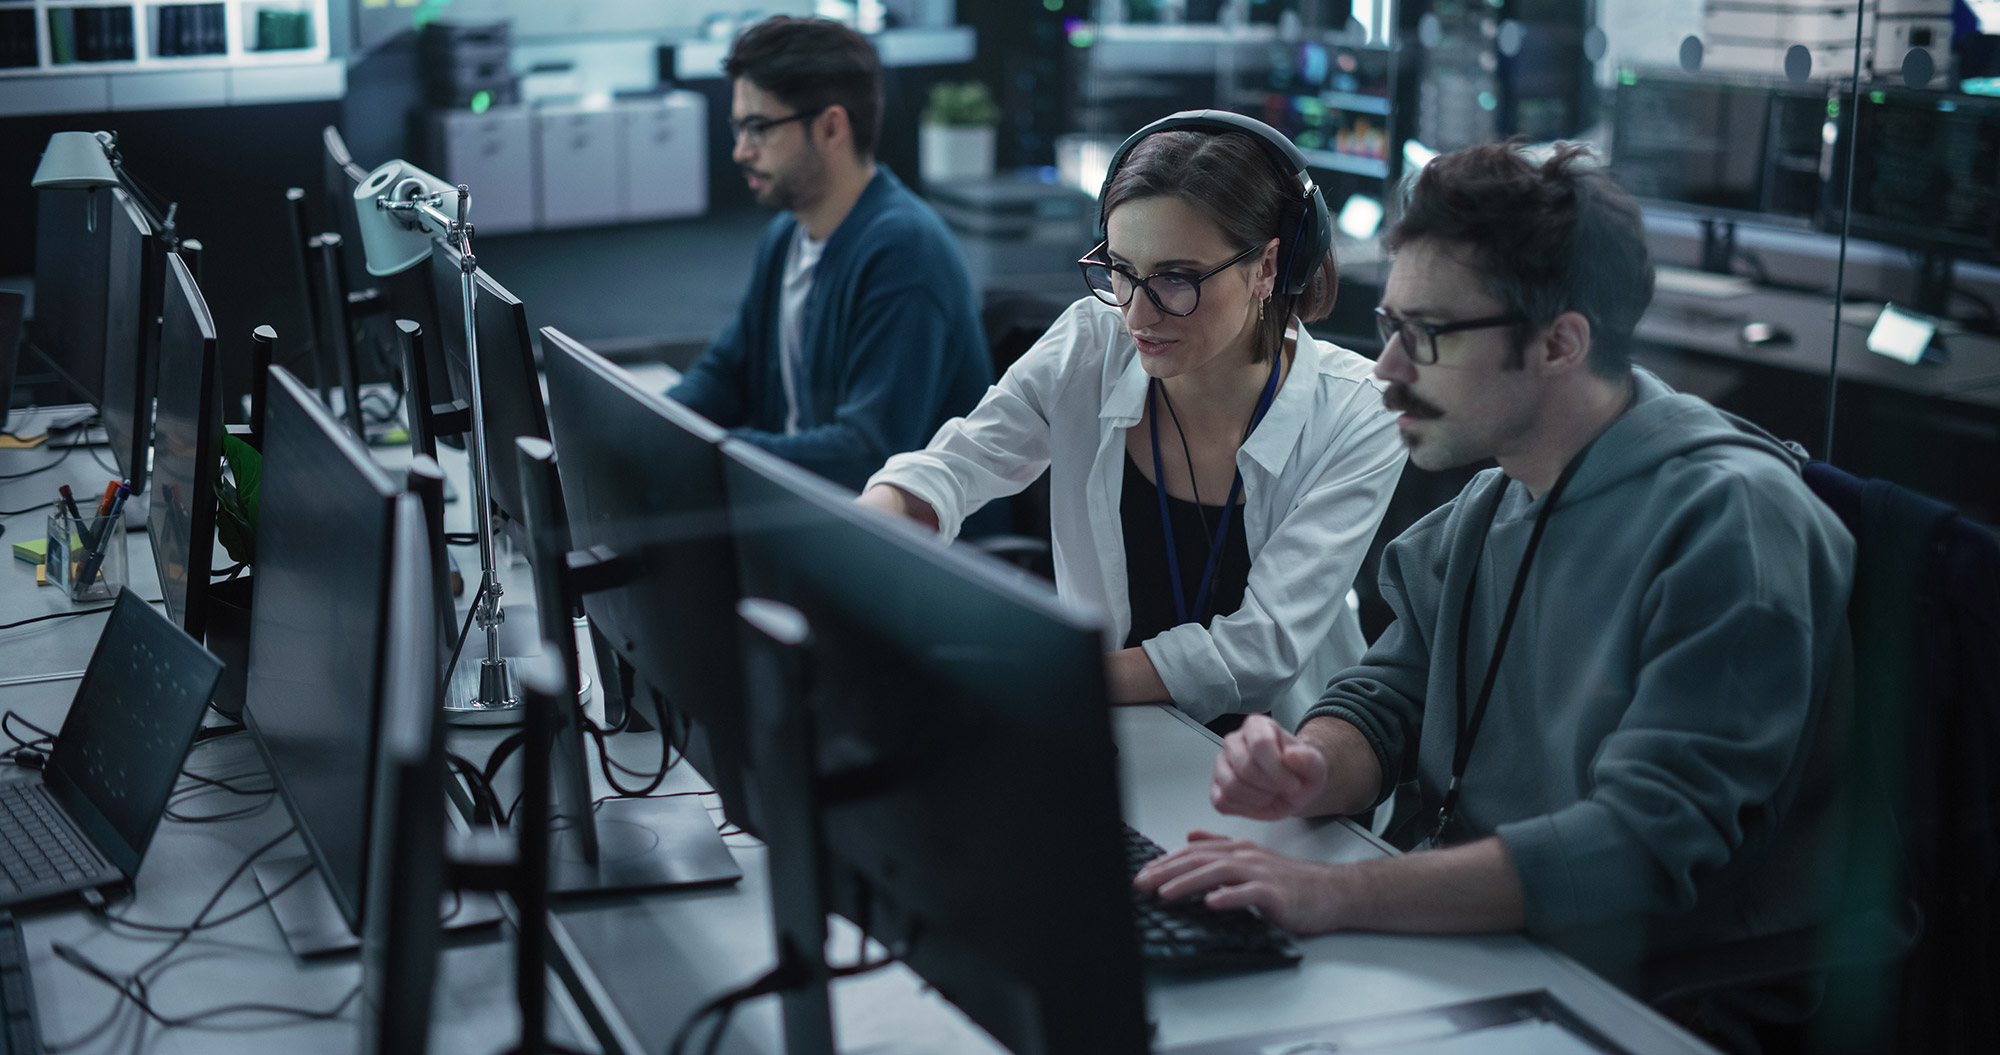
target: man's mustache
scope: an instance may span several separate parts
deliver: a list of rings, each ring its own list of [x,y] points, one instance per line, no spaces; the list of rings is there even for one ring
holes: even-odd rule
[[[1442,416],[1443,410],[1415,395],[1406,384],[1393,381],[1383,395],[1383,402],[1386,408],[1394,412],[1405,413],[1420,419],[1436,418]]]

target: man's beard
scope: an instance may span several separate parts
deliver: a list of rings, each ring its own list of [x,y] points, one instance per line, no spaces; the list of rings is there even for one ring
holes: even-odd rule
[[[825,162],[816,152],[809,152],[788,172],[781,176],[748,168],[744,170],[767,179],[766,187],[757,195],[759,204],[782,211],[797,211],[801,206],[809,205],[819,197],[824,182]]]

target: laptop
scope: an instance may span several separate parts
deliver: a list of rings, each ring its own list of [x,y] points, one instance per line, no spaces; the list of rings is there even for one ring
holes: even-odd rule
[[[223,664],[129,589],[121,591],[41,774],[0,784],[0,908],[130,883],[161,820]]]

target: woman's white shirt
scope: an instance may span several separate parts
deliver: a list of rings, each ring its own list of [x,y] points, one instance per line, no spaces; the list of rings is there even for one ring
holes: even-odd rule
[[[1268,710],[1289,728],[1312,706],[1335,673],[1360,660],[1365,644],[1346,597],[1404,465],[1405,452],[1365,357],[1306,335],[1295,319],[1296,355],[1266,417],[1239,450],[1235,461],[1244,481],[1243,525],[1251,566],[1241,609],[1215,618],[1208,627],[1183,623],[1142,643],[1176,706],[1203,722],[1224,713]],[[1017,493],[1048,470],[1054,567],[1059,596],[1106,621],[1112,648],[1125,640],[1131,625],[1120,499],[1126,453],[1124,430],[1141,422],[1148,380],[1119,310],[1086,296],[1072,305],[968,414],[945,423],[925,449],[893,456],[867,483],[900,486],[935,509],[943,536],[955,537],[965,517],[988,501]]]

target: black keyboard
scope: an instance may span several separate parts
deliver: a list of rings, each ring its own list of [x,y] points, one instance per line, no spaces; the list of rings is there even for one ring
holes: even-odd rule
[[[78,838],[46,794],[39,787],[23,782],[0,786],[0,892],[9,893],[28,891],[53,884],[65,884],[84,879],[102,866],[96,854]]]
[[[44,1049],[38,1024],[36,1007],[21,930],[11,913],[0,912],[0,1055],[42,1055]]]
[[[1196,901],[1169,903],[1134,890],[1132,894],[1135,922],[1140,937],[1142,958],[1149,970],[1175,972],[1244,971],[1295,966],[1302,955],[1290,937],[1248,910],[1216,910]],[[1133,873],[1166,851],[1129,825],[1124,827],[1128,868]]]

